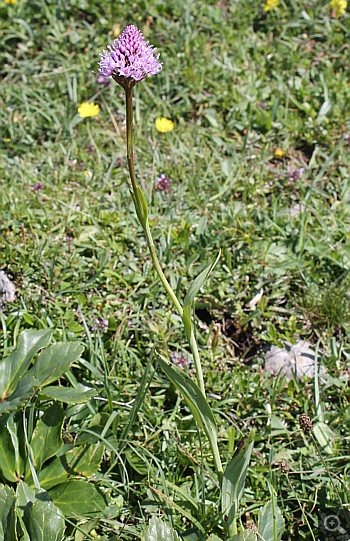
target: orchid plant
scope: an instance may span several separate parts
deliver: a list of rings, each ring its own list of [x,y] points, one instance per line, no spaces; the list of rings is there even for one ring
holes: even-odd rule
[[[159,60],[159,53],[155,55],[156,49],[145,40],[143,34],[133,25],[129,25],[116,41],[100,54],[99,71],[100,75],[112,78],[125,90],[127,143],[127,160],[131,183],[131,195],[133,199],[137,216],[145,234],[150,255],[156,271],[175,308],[182,320],[193,357],[196,373],[196,382],[170,360],[159,355],[159,363],[165,373],[184,397],[198,425],[204,429],[210,444],[216,471],[218,484],[221,490],[221,509],[224,527],[230,536],[237,535],[237,521],[238,507],[241,496],[253,446],[254,431],[252,431],[241,443],[224,471],[218,447],[216,422],[212,411],[207,401],[202,368],[192,318],[192,308],[195,297],[219,259],[220,252],[213,262],[206,267],[192,283],[182,304],[171,287],[161,267],[153,240],[148,217],[148,209],[146,199],[137,181],[134,166],[133,139],[133,87],[148,75],[158,74],[162,69],[162,64]]]

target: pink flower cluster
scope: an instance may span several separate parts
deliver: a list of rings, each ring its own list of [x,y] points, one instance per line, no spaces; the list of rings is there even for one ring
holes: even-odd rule
[[[142,33],[133,25],[129,25],[123,32],[118,39],[114,41],[113,46],[108,45],[108,50],[104,50],[99,63],[99,73],[105,77],[112,76],[123,87],[126,80],[131,79],[133,83],[141,80],[148,74],[158,74],[162,69],[162,63],[158,62],[159,54],[154,57],[155,48],[146,42]]]

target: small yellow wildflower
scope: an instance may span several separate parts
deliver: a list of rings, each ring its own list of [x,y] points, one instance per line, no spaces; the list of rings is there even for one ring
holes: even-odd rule
[[[17,3],[16,2],[16,0],[5,0],[5,3],[8,4],[11,2],[13,4]]]
[[[337,18],[341,15],[345,13],[347,5],[347,1],[345,0],[331,0],[331,1],[329,4],[329,5],[335,13],[335,17]]]
[[[267,0],[266,3],[265,8],[264,6],[264,11],[267,11],[275,9],[279,4],[280,3],[279,0]]]
[[[6,142],[10,142],[11,140],[12,139],[8,138],[7,137]]]
[[[283,150],[277,147],[274,152],[274,155],[277,157],[283,157],[284,153]]]
[[[83,118],[95,116],[99,114],[100,110],[100,108],[98,104],[94,104],[93,102],[89,103],[90,102],[84,102],[78,107],[79,116]]]
[[[164,133],[170,131],[174,128],[174,123],[173,121],[163,117],[156,119],[156,129],[160,132]]]

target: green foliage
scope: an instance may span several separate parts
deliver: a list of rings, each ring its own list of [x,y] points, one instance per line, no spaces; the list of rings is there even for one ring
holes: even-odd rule
[[[296,499],[313,525],[312,505],[338,506],[336,494],[313,442],[300,433],[296,419],[301,412],[309,412],[314,424],[314,436],[344,502],[349,506],[348,473],[350,416],[348,375],[350,354],[349,337],[349,125],[348,12],[336,20],[327,2],[281,2],[277,11],[264,13],[265,1],[220,2],[164,0],[99,3],[93,0],[1,3],[0,162],[0,264],[16,285],[16,301],[3,306],[0,315],[0,475],[8,494],[19,493],[25,474],[28,484],[21,507],[15,503],[19,539],[30,541],[23,514],[36,483],[49,492],[69,480],[99,487],[109,504],[102,513],[74,517],[63,534],[66,541],[79,537],[86,523],[86,539],[96,534],[104,540],[140,538],[149,515],[164,513],[169,524],[191,541],[198,541],[198,526],[224,540],[227,536],[217,503],[220,499],[210,446],[174,386],[151,361],[145,371],[151,350],[178,355],[188,376],[195,378],[184,331],[155,275],[130,199],[125,158],[124,96],[117,84],[97,85],[95,74],[98,54],[114,37],[114,25],[137,24],[162,55],[163,72],[140,83],[134,88],[136,173],[148,206],[150,226],[164,273],[182,303],[194,280],[222,248],[222,257],[197,295],[190,310],[203,364],[207,398],[215,423],[220,454],[229,464],[235,445],[247,431],[256,428],[255,444],[240,503],[237,529],[244,529],[247,512],[255,523],[273,492],[286,524],[283,538],[313,539]],[[313,380],[293,381],[265,377],[262,368],[265,347],[301,337],[319,345],[318,358],[328,371],[320,375],[318,394]],[[39,468],[29,453],[40,423],[53,403],[63,411],[62,437],[57,455],[46,458]],[[51,343],[30,355],[21,332],[51,333]],[[101,105],[99,118],[79,119],[76,108],[87,99]],[[167,134],[157,134],[154,121],[161,116],[173,119],[176,127]],[[163,172],[172,180],[170,193],[153,190],[155,179]],[[294,472],[289,475],[295,494],[276,464],[285,459]],[[305,167],[302,176],[292,179],[290,172]],[[263,289],[262,298],[253,306],[248,303]],[[237,538],[256,537],[247,529]],[[37,447],[38,462],[46,451]],[[275,156],[277,146],[284,155]]]
[[[177,533],[174,529],[170,527],[162,520],[158,518],[154,517],[150,519],[148,526],[145,529],[142,536],[143,541],[178,541],[179,537]]]
[[[236,525],[240,501],[243,493],[246,476],[254,444],[255,431],[253,429],[238,445],[234,455],[228,464],[223,475],[221,498],[221,506],[224,517],[224,527],[230,536],[237,534],[237,523]]]

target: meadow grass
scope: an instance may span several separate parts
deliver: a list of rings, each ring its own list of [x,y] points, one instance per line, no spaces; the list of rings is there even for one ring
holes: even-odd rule
[[[258,509],[274,496],[287,524],[283,539],[313,539],[297,500],[314,529],[316,525],[315,507],[326,502],[338,506],[332,483],[312,442],[300,432],[296,418],[304,412],[329,426],[331,439],[321,450],[346,505],[350,506],[348,472],[350,413],[349,371],[350,145],[348,16],[334,18],[328,5],[318,1],[285,0],[275,11],[264,12],[264,3],[252,1],[217,2],[166,0],[122,2],[18,0],[15,4],[0,3],[1,70],[0,95],[0,267],[11,276],[17,288],[16,302],[5,307],[0,337],[2,352],[12,350],[21,329],[53,328],[55,340],[78,341],[85,346],[82,363],[74,365],[64,384],[93,383],[99,398],[67,409],[63,436],[74,439],[93,426],[100,427],[110,445],[93,480],[104,490],[125,502],[118,518],[101,518],[92,527],[104,539],[139,537],[151,513],[163,512],[168,522],[181,532],[202,529],[224,538],[210,450],[183,401],[157,367],[155,349],[166,355],[171,352],[191,358],[181,324],[155,275],[129,193],[126,159],[124,94],[117,84],[99,85],[96,81],[98,54],[128,23],[137,25],[161,54],[163,72],[138,84],[134,89],[136,174],[148,201],[152,229],[161,264],[172,287],[182,299],[192,279],[209,263],[220,247],[223,255],[196,302],[197,332],[208,398],[217,418],[221,454],[229,460],[238,441],[254,426],[258,431],[241,506],[241,525],[250,517],[255,522]],[[314,380],[295,382],[263,375],[263,346],[300,337],[318,344],[318,354],[327,370],[316,389]],[[77,110],[82,101],[94,101],[101,109],[99,117],[80,119]],[[155,120],[162,116],[174,120],[174,130],[163,135],[156,131]],[[154,190],[156,179],[163,173],[172,180],[170,193]],[[286,459],[293,490],[276,464]],[[253,308],[247,303],[263,288],[263,297]],[[74,527],[68,524],[65,539],[74,539]],[[97,324],[107,318],[108,330]],[[186,370],[195,373],[189,361]]]

